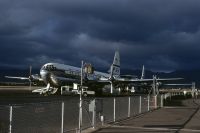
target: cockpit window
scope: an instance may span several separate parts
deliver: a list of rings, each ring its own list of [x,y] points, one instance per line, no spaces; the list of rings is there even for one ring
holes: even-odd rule
[[[44,71],[45,70],[52,71],[56,70],[56,67],[52,65],[45,65],[47,66],[43,66]]]

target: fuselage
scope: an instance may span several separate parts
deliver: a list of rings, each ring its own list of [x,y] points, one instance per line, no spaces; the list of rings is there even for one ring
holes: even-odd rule
[[[73,66],[56,63],[48,63],[44,65],[43,65],[40,71],[40,73],[41,77],[46,84],[50,83],[51,85],[52,86],[59,87],[63,85],[74,83],[78,83],[80,82],[81,74],[81,68],[75,67]],[[101,78],[109,78],[110,74],[96,71],[95,70],[93,74],[87,74],[87,79],[92,81],[99,80]]]

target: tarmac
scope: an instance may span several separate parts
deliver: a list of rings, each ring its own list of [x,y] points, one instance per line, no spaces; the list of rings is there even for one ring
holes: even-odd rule
[[[105,127],[97,129],[98,130],[91,129],[83,132],[102,133],[200,133],[200,99],[189,99],[191,100],[187,100],[183,101],[184,106],[172,107],[165,107],[149,112],[140,115],[136,117],[134,117],[105,126]]]
[[[109,124],[106,124],[102,127],[94,129],[88,129],[83,131],[82,133],[117,133],[200,133],[200,99],[191,99],[183,101],[183,106],[164,107],[153,111],[149,112],[133,117],[124,120]],[[47,102],[63,100],[74,98],[74,99],[78,99],[78,97],[69,97],[71,96],[66,97],[62,96],[60,97],[56,96],[46,97],[39,96],[37,95],[27,94],[27,92],[32,92],[29,90],[36,89],[36,87],[32,87],[31,89],[28,87],[17,87],[13,88],[9,87],[0,87],[0,92],[2,93],[0,97],[0,105],[20,104],[29,103]],[[21,91],[19,92],[24,92],[24,94],[19,93],[21,94],[19,95],[17,94],[20,89]],[[7,92],[11,92],[12,95],[8,95]],[[2,92],[6,92],[5,96],[5,93]],[[12,93],[15,92],[14,94]]]
[[[53,102],[66,101],[70,99],[79,99],[79,97],[77,96],[60,96],[56,95],[44,96],[37,93],[32,93],[32,90],[38,89],[43,87],[31,86],[33,87],[25,86],[0,86],[0,106],[15,105],[20,105],[32,103],[48,103]]]
[[[20,92],[32,93],[32,91],[36,89],[42,88],[44,87],[30,86],[32,87],[28,86],[0,86],[0,92],[3,93],[10,93],[8,92],[13,93],[22,93]]]

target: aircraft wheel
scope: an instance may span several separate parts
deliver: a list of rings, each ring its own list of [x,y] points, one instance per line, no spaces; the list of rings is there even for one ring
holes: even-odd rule
[[[42,94],[44,96],[49,96],[49,93],[47,92]]]

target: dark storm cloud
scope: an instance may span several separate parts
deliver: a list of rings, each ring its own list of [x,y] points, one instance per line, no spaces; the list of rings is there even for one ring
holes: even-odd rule
[[[148,68],[154,70],[162,70],[166,71],[178,69],[196,69],[200,67],[200,54],[198,54],[200,47],[199,43],[200,39],[200,1],[192,0],[161,1],[159,0],[142,0],[138,1],[132,0],[69,0],[37,0],[33,1],[21,0],[0,0],[0,54],[0,66],[6,66],[25,67],[31,64],[38,67],[47,62],[56,62],[65,63],[73,65],[80,65],[80,61],[83,59],[88,61],[99,67],[108,67],[112,61],[113,55],[115,50],[119,50],[121,55],[121,64],[123,68],[139,68],[144,64]]]

